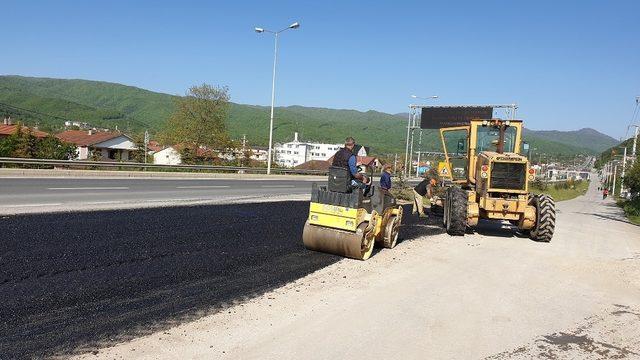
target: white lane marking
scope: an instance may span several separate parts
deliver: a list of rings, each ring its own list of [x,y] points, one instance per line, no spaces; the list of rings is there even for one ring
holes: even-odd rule
[[[228,188],[231,186],[217,185],[196,185],[192,186],[177,186],[176,189],[197,189],[216,188]]]
[[[129,187],[55,187],[53,188],[46,188],[49,190],[129,190]]]
[[[292,185],[262,185],[261,188],[293,188],[296,186]]]
[[[3,205],[4,208],[21,207],[35,207],[54,206],[59,206],[63,204],[61,203],[44,203],[42,204],[30,204],[10,205]]]
[[[85,204],[92,205],[111,204],[119,204],[124,202],[122,201],[100,201],[96,202],[88,202]]]

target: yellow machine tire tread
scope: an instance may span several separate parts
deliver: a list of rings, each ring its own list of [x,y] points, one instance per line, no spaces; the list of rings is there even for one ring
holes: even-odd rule
[[[448,234],[455,236],[462,236],[466,233],[467,223],[468,199],[466,191],[461,188],[456,186],[452,186],[447,189],[445,208],[446,213],[445,218],[445,227]]]
[[[391,216],[387,222],[384,232],[383,243],[383,247],[391,249],[395,247],[397,244],[399,228],[398,219],[396,216]]]
[[[529,232],[529,236],[532,240],[540,242],[550,242],[554,234],[556,217],[555,202],[553,197],[543,194],[531,196],[530,202],[536,209],[536,224]]]

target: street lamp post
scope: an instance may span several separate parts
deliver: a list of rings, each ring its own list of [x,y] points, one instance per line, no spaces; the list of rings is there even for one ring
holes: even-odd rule
[[[274,44],[274,59],[273,63],[272,84],[271,106],[270,113],[269,141],[268,153],[267,166],[267,174],[271,174],[271,166],[273,155],[273,131],[274,115],[275,93],[276,65],[277,64],[278,38],[279,34],[289,29],[296,29],[300,27],[299,22],[295,22],[284,29],[277,31],[273,31],[266,29],[258,27],[254,28],[255,32],[260,34],[265,32],[273,34],[275,39]]]

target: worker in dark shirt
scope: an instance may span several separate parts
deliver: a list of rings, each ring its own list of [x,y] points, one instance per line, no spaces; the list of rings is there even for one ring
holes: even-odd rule
[[[386,164],[383,166],[383,170],[380,179],[380,188],[384,191],[388,191],[390,190],[392,185],[391,178],[391,166],[390,164]]]
[[[435,178],[430,177],[422,180],[419,184],[414,187],[414,200],[412,212],[413,214],[418,213],[420,217],[425,217],[423,199],[426,195],[429,199],[433,197],[433,192],[437,182]]]
[[[351,175],[351,186],[358,188],[364,189],[366,193],[370,184],[370,180],[365,175],[358,172],[356,155],[352,153],[355,146],[355,140],[351,137],[345,138],[345,146],[338,151],[334,156],[332,166],[348,169]]]

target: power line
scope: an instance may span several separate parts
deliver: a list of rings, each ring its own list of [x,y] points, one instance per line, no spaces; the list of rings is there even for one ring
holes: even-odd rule
[[[633,124],[637,116],[639,108],[640,102],[640,97],[636,97],[636,103],[633,114],[631,118],[630,123],[627,128],[627,130],[625,134],[625,140],[629,139],[628,138],[629,130]]]
[[[49,114],[41,113],[37,111],[22,108],[8,104],[0,102],[0,106],[3,106],[7,108],[30,113],[62,120],[69,121],[73,121],[73,120],[58,116]]]
[[[78,121],[72,119],[50,114],[42,113],[34,110],[28,109],[23,108],[8,104],[0,102],[0,106],[7,108],[16,110],[47,117],[67,121]],[[132,122],[146,128],[150,127],[150,125],[142,121],[132,118],[126,116],[121,119],[128,122]]]

